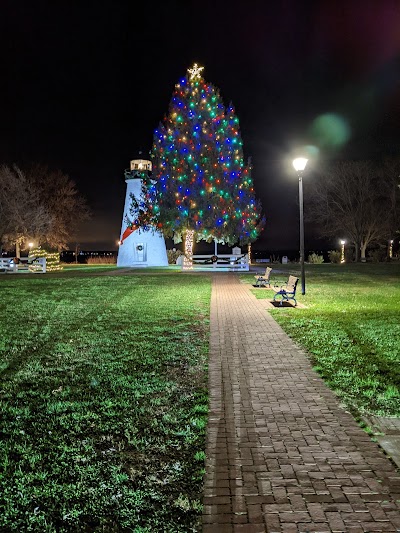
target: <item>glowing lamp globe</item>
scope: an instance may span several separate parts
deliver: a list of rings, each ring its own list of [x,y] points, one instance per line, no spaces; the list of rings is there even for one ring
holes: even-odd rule
[[[302,171],[304,170],[307,164],[308,160],[309,159],[305,158],[300,157],[293,160],[293,166],[294,168],[297,172]]]

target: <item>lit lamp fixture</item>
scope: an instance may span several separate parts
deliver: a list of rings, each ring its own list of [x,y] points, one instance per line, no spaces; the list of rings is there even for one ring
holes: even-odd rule
[[[31,250],[34,244],[31,242],[29,243],[28,244],[28,245]]]
[[[345,262],[345,246],[346,242],[345,240],[341,240],[340,242],[341,246],[341,258],[340,262],[343,263]]]
[[[307,165],[308,159],[301,157],[293,160],[293,166],[296,171],[298,175],[299,183],[299,198],[300,220],[300,255],[301,273],[301,277],[302,295],[305,295],[305,279],[304,256],[304,224],[303,201],[303,190],[302,173]]]
[[[389,258],[391,259],[393,256],[393,245],[394,241],[393,239],[389,241]]]

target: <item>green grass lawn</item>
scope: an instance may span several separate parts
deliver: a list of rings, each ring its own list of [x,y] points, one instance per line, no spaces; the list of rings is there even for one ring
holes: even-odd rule
[[[287,308],[273,309],[269,311],[287,333],[299,344],[308,350],[315,368],[329,385],[355,414],[370,413],[387,416],[400,416],[400,263],[386,264],[306,265],[306,294],[301,296],[301,287],[299,282],[296,297],[306,308]],[[299,276],[299,265],[272,265],[271,282],[284,281],[289,273]],[[274,293],[267,289],[253,289],[257,298],[272,298]],[[240,276],[244,282],[254,283],[253,273]],[[266,270],[261,266],[258,271]]]
[[[122,273],[113,266],[85,266],[51,274],[0,275],[0,530],[13,532],[128,531],[139,533],[200,531],[201,503],[207,411],[207,358],[209,329],[210,277],[204,273],[186,275],[168,268]],[[297,294],[302,307],[274,309],[270,311],[292,338],[308,350],[315,367],[353,412],[400,416],[399,382],[400,294],[400,264],[365,265],[307,265],[307,295]],[[273,265],[272,280],[284,281],[289,273],[298,274],[298,265]],[[257,298],[273,297],[269,289],[253,289]],[[244,282],[253,283],[253,273],[239,275]]]
[[[207,393],[207,364],[210,293],[210,278],[205,275],[186,276],[166,270],[136,271],[124,276],[107,267],[74,269],[52,274],[5,275],[0,277],[0,530],[47,532],[81,531],[187,532],[200,530],[201,500],[208,398]]]

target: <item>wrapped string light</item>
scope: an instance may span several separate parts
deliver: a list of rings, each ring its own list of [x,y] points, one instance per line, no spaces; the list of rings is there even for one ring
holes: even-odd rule
[[[193,254],[194,230],[187,230],[185,236],[185,247],[183,264],[183,268],[185,269],[189,269],[193,268],[193,262],[192,258]]]
[[[42,266],[34,262],[35,259],[46,258],[46,272],[51,272],[64,270],[60,262],[60,256],[59,252],[49,252],[39,247],[36,248],[33,248],[29,250],[28,258],[31,262],[29,265],[29,270],[33,272],[42,271]]]

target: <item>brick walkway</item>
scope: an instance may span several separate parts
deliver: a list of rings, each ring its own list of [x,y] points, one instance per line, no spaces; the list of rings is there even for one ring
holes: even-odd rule
[[[257,300],[235,274],[216,273],[213,277],[209,374],[210,408],[207,438],[207,453],[204,500],[203,533],[324,532],[354,533],[400,531],[400,475],[392,463],[346,411],[341,408],[335,396],[312,369],[304,352],[298,348],[269,315],[262,300]]]

